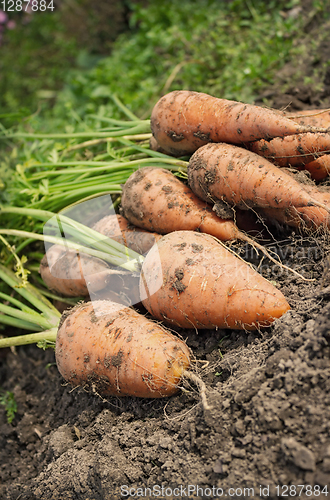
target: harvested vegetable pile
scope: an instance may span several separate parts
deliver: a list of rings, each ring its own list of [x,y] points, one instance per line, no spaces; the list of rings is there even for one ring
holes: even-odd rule
[[[0,236],[24,271],[20,259],[5,238],[14,237],[44,241],[47,251],[40,263],[41,280],[51,293],[63,298],[90,299],[92,304],[108,298],[108,309],[139,306],[146,309],[151,318],[178,328],[259,330],[269,326],[291,308],[284,295],[221,242],[240,240],[261,251],[267,259],[303,280],[312,280],[281,263],[255,238],[248,235],[249,228],[236,226],[236,214],[247,212],[255,216],[255,227],[276,220],[296,227],[302,231],[319,229],[328,230],[330,207],[329,198],[314,185],[303,183],[279,165],[280,150],[268,149],[268,144],[286,140],[292,151],[283,165],[288,166],[290,157],[294,157],[293,166],[300,168],[327,151],[329,112],[325,110],[306,117],[290,115],[273,110],[217,98],[195,92],[177,91],[162,97],[153,109],[151,120],[154,145],[175,155],[191,154],[189,161],[171,160],[166,155],[135,145],[137,149],[157,158],[154,166],[144,166],[144,157],[139,162],[130,156],[122,167],[135,170],[126,181],[117,207],[122,215],[103,215],[109,200],[105,194],[84,198],[75,202],[71,214],[80,213],[80,219],[90,219],[89,228],[74,218],[39,209],[2,206],[1,214],[27,215],[45,222],[43,234],[15,229],[0,229]],[[95,336],[87,349],[88,337],[78,336],[77,347],[69,347],[61,340],[60,354],[57,346],[57,363],[64,378],[76,385],[87,385],[93,377],[93,388],[100,394],[155,396],[172,394],[172,390],[154,388],[151,382],[148,390],[135,388],[130,377],[121,389],[120,366],[132,357],[143,371],[137,378],[153,377],[168,378],[145,366],[142,348],[135,355],[120,348],[103,347],[104,369],[99,372],[100,354],[92,354],[92,345],[98,345],[106,334],[103,326],[95,326]],[[13,305],[1,305],[2,322],[32,329],[34,311],[4,292],[3,297]],[[130,128],[125,127],[123,122],[113,121],[120,129],[109,136],[120,141],[141,140],[141,135],[127,135],[127,131],[140,132],[144,125],[131,118]],[[117,358],[121,353],[116,390],[111,367],[105,360]],[[83,366],[77,369],[71,357],[90,365],[90,374],[83,375]],[[161,159],[168,169],[179,167],[183,180],[158,165]],[[68,338],[75,334],[71,315],[63,322],[71,328]],[[0,346],[15,345],[15,338],[1,341]],[[68,176],[68,169],[57,170],[48,173]],[[140,321],[132,312],[134,319],[127,319],[128,324]],[[180,375],[177,383],[171,383],[175,389],[182,379]],[[7,285],[12,285],[12,278],[7,279]],[[107,302],[101,302],[105,312]],[[61,321],[59,332],[64,331]],[[130,142],[130,155],[134,145]],[[33,305],[33,295],[28,298]],[[105,321],[110,325],[114,319]]]
[[[280,290],[275,276],[263,276],[258,266],[280,269],[303,285],[314,281],[321,271],[310,266],[296,270],[289,266],[267,247],[279,228],[294,227],[302,237],[320,233],[326,239],[329,231],[330,191],[314,182],[325,179],[327,171],[323,161],[322,174],[304,175],[303,168],[312,173],[311,164],[328,155],[328,109],[321,113],[323,122],[304,123],[303,117],[220,99],[194,92],[178,91],[163,97],[155,106],[151,118],[154,148],[167,152],[153,151],[146,143],[151,135],[130,134],[122,121],[119,125],[121,130],[109,137],[118,141],[122,157],[109,161],[111,174],[107,172],[108,163],[60,161],[50,167],[46,162],[33,165],[28,179],[22,177],[25,183],[40,182],[47,167],[49,177],[48,194],[24,207],[5,204],[1,206],[0,215],[4,222],[0,237],[7,254],[6,265],[0,268],[4,287],[1,291],[0,322],[32,333],[0,339],[0,347],[11,347],[35,342],[44,347],[53,343],[58,369],[63,378],[75,388],[81,387],[94,393],[94,397],[128,396],[142,398],[164,398],[196,388],[195,400],[201,405],[206,420],[218,412],[212,405],[217,399],[217,391],[208,390],[203,379],[208,372],[198,368],[198,357],[185,341],[191,332],[241,330],[243,334],[267,335],[296,310],[284,290]],[[247,262],[238,254],[243,244],[258,252],[257,263]],[[85,188],[71,190],[70,185],[77,174]],[[30,258],[21,258],[18,252],[31,245]],[[67,308],[61,318],[55,306],[59,300]],[[275,149],[275,142],[290,145],[291,150]],[[131,132],[145,131],[132,119]],[[40,241],[46,245],[46,255],[40,255]],[[19,193],[13,190],[10,199],[19,200]],[[221,354],[213,366],[221,366]],[[278,160],[284,156],[289,159],[283,163]],[[60,189],[64,190],[63,200],[59,195]],[[319,162],[315,172],[322,171]],[[122,182],[117,183],[122,171]]]

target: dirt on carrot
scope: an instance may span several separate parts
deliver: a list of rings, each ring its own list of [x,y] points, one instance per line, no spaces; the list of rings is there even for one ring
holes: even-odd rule
[[[150,232],[137,227],[128,221],[124,216],[117,214],[112,214],[104,217],[93,225],[93,229],[108,237],[133,250],[140,254],[143,254],[149,251],[153,244],[161,238],[160,234],[154,232]]]
[[[88,296],[91,290],[98,291],[106,287],[112,271],[106,262],[92,256],[69,249],[61,245],[52,245],[47,252],[41,261],[39,271],[44,282],[49,289],[66,297],[73,297]]]
[[[329,210],[320,201],[316,200],[305,190],[303,185],[297,182],[284,171],[256,153],[251,152],[237,146],[221,143],[216,144],[207,144],[196,151],[190,159],[188,169],[188,181],[191,188],[201,199],[215,203],[220,200],[243,209],[247,209],[252,207],[273,208],[316,206]]]
[[[234,144],[241,144],[262,139],[270,139],[274,137],[282,137],[305,132],[326,131],[306,125],[301,125],[287,117],[282,112],[249,104],[213,97],[207,94],[190,91],[173,91],[160,99],[153,108],[151,119],[151,129],[158,146],[168,153],[176,156],[191,154],[204,145],[210,142],[224,142]]]
[[[233,220],[234,212],[228,204],[218,204],[217,210],[218,216],[211,206],[196,196],[189,187],[171,172],[165,169],[146,167],[138,170],[132,174],[123,187],[121,202],[121,209],[126,218],[138,227],[164,234],[178,230],[196,230],[214,235],[222,241],[245,238],[244,234],[240,232]]]
[[[56,341],[56,364],[63,378],[73,386],[82,386],[104,396],[134,396],[148,398],[157,398],[166,397],[178,392],[184,373],[191,365],[191,356],[189,348],[181,339],[168,331],[159,324],[152,321],[130,308],[108,301],[95,301],[79,305],[64,316],[59,328]]]
[[[267,159],[276,165],[284,167],[289,166],[303,166],[313,161],[325,153],[330,151],[330,134],[324,133],[306,133],[302,134],[298,134],[285,137],[277,137],[271,140],[260,140],[247,145],[248,149]],[[327,170],[322,169],[317,175],[317,180],[325,178],[328,174]],[[313,176],[313,168],[310,171]]]
[[[213,207],[194,194],[190,188],[172,173],[165,169],[145,167],[133,173],[123,187],[121,211],[136,226],[163,234],[167,234],[174,231],[196,231],[212,235],[222,241],[228,241],[239,240],[244,241],[261,251],[273,262],[283,267],[263,246],[250,236],[260,237],[265,236],[265,226],[250,211],[241,210],[237,207],[233,208],[225,199],[208,200],[213,203]],[[237,226],[236,221],[240,224],[241,230]]]
[[[147,255],[142,267],[140,283],[140,293],[143,304],[152,316],[170,325],[186,328],[206,329],[223,328],[253,330],[269,326],[291,308],[283,294],[245,262],[236,256],[211,236],[190,231],[176,231],[165,236],[155,245]]]

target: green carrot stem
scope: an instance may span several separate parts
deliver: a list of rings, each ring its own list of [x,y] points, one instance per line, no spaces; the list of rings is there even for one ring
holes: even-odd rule
[[[111,98],[112,98],[114,102],[117,106],[129,119],[134,120],[138,120],[138,117],[123,104],[119,98],[115,94],[111,94]]]
[[[128,124],[134,126],[134,125],[138,125],[143,123],[147,125],[150,125],[150,121],[149,119],[141,120],[137,118],[133,119],[128,122],[126,121],[128,120],[120,120],[108,117],[102,116],[103,117],[93,114],[89,114],[85,116],[101,121],[99,122],[104,122],[120,126],[127,126]]]
[[[124,256],[133,260],[139,260],[141,256],[136,252],[115,241],[110,238],[106,238],[96,231],[62,214],[56,214],[48,211],[17,207],[0,207],[0,213],[12,213],[30,216],[45,221],[55,217],[58,224],[64,227],[67,232],[78,238],[78,240],[86,242],[101,251],[105,252],[109,251],[112,257],[120,257]],[[44,235],[44,241],[55,243],[54,238],[56,238],[56,243],[63,244],[62,238],[51,237]],[[0,234],[10,234],[15,235],[14,230],[0,230]],[[28,233],[23,231],[28,238],[32,235],[38,239],[40,239],[40,235],[33,233]],[[71,243],[69,240],[64,241],[69,247]],[[52,240],[47,239],[52,238]]]
[[[135,258],[127,262],[123,262],[122,258],[124,254],[119,257],[115,256],[110,253],[101,252],[70,241],[70,240],[65,239],[65,243],[62,238],[60,238],[32,233],[26,231],[16,230],[0,230],[0,234],[3,234],[15,236],[23,238],[28,238],[33,237],[38,240],[51,243],[56,244],[64,245],[71,249],[85,253],[101,259],[114,265],[122,267],[129,271],[136,272],[139,266],[142,261],[143,257],[138,254],[138,258]]]
[[[13,297],[5,293],[1,292],[0,293],[0,298],[14,305],[23,311],[27,313],[34,314],[36,311],[29,307]]]
[[[99,144],[103,142],[115,142],[121,139],[119,138],[107,137],[109,138],[103,138],[91,140],[71,146],[65,150],[67,152],[83,148],[84,147],[90,147]],[[122,139],[126,139],[132,141],[141,141],[149,139],[153,136],[150,132],[145,134],[125,135],[121,137],[123,138]]]
[[[21,330],[21,329],[33,331],[39,330],[42,331],[45,329],[41,327],[39,329],[36,324],[21,320],[21,319],[16,318],[2,314],[0,314],[0,323],[15,327]]]
[[[41,252],[29,252],[28,257],[29,255],[29,259],[37,259],[35,260],[39,261],[43,258],[44,254]],[[31,239],[32,241],[32,238]]]
[[[113,162],[116,166],[121,165],[125,162],[113,161],[106,161],[84,160],[80,160],[78,161],[66,161],[53,163],[49,162],[44,162],[32,164],[24,168],[27,169],[37,167],[59,167],[78,166],[80,165],[96,167],[96,166],[111,167]],[[73,171],[76,172],[76,170]]]
[[[120,138],[117,140],[123,144],[130,145],[134,150],[139,151],[148,155],[149,156],[157,158],[162,158],[167,160],[172,159],[174,159],[164,153],[159,152],[151,149],[147,147],[143,147],[136,144],[132,144],[128,139],[129,138],[124,136]],[[152,135],[151,133],[149,138],[148,136],[149,140]],[[187,166],[188,163],[185,162]]]
[[[53,326],[51,323],[40,314],[35,311],[32,313],[27,313],[16,308],[11,307],[0,303],[0,311],[8,316],[11,316],[18,319],[31,323],[33,323],[38,326],[47,329]]]
[[[83,300],[83,297],[77,298],[61,297],[54,294],[48,291],[43,289],[42,291],[41,289],[42,294],[51,299],[71,305],[71,306],[75,306],[79,300]]]
[[[39,264],[31,264],[27,266],[26,266],[29,271],[32,272],[39,272],[39,268],[40,268]]]
[[[137,168],[127,168],[121,172],[119,168],[108,173],[90,172],[85,172],[83,180],[79,180],[78,175],[64,176],[61,175],[52,179],[48,189],[48,193],[51,193],[53,189],[63,188],[61,193],[64,194],[72,189],[77,190],[85,187],[89,187],[95,185],[101,186],[108,185],[119,185],[124,184],[129,177]],[[70,190],[65,189],[69,184],[70,186]]]
[[[120,186],[118,186],[118,190],[114,191],[108,190],[110,191],[101,191],[97,190],[97,192],[87,196],[83,198],[79,198],[77,201],[73,202],[69,205],[65,205],[65,209],[70,209],[79,204],[101,196],[120,193],[122,192],[122,190]],[[115,209],[118,204],[116,200],[114,203],[113,201],[113,206]],[[105,188],[104,184],[102,187]]]
[[[99,175],[99,176],[92,177],[89,179],[83,179],[82,181],[78,181],[78,179],[74,179],[70,182],[66,181],[66,182],[55,183],[49,187],[49,193],[55,192],[60,189],[63,195],[63,187],[72,186],[75,190],[86,187],[90,187],[96,185],[96,184],[100,186],[112,181],[114,176],[109,176],[109,180],[106,176]],[[119,174],[114,177],[121,181],[125,181],[122,174],[120,176]],[[125,175],[125,178],[130,176],[135,170],[127,171],[127,175]]]
[[[94,187],[87,190],[83,189],[75,191],[64,197],[59,194],[52,195],[47,201],[47,208],[53,212],[57,212],[63,208],[65,208],[70,205],[78,202],[89,193],[88,197],[94,198],[102,195],[109,194],[116,194],[121,193],[122,189],[120,185],[113,185],[103,185],[101,186],[97,185]],[[30,206],[33,207],[42,209],[46,201],[42,200],[40,202],[36,202]],[[100,187],[108,189],[105,191],[100,191]]]
[[[93,130],[97,130],[99,132],[109,132],[122,131],[127,129],[127,121],[125,126],[118,126],[112,125],[114,126],[100,127],[93,127]]]
[[[3,348],[30,344],[37,343],[44,341],[49,342],[55,342],[57,334],[57,328],[51,328],[53,329],[46,330],[42,332],[27,334],[21,336],[17,336],[5,338],[0,339],[0,348]]]
[[[26,300],[33,305],[43,313],[45,317],[49,319],[53,323],[57,321],[60,316],[60,313],[34,286],[29,283],[27,283],[22,286],[21,281],[13,272],[4,266],[0,264],[0,279],[7,283],[10,287],[14,289]]]
[[[65,133],[55,133],[51,134],[33,133],[29,133],[17,132],[12,134],[8,134],[0,135],[0,140],[9,138],[11,139],[16,138],[39,139],[58,139],[81,138],[89,138],[93,137],[97,138],[106,137],[120,137],[124,135],[133,135],[133,134],[150,132],[150,124],[139,124],[139,125],[127,128],[129,129],[113,132],[87,132]]]
[[[77,166],[82,165],[86,167],[93,166],[93,173],[97,171],[107,171],[117,168],[124,170],[125,168],[136,167],[138,168],[142,165],[148,165],[165,168],[167,164],[171,170],[178,170],[182,169],[186,171],[188,162],[182,160],[158,157],[156,162],[154,158],[148,158],[124,162],[108,162],[82,161],[78,161],[51,163],[41,163],[32,166],[35,167],[60,167]],[[72,169],[66,168],[62,170],[57,170],[47,171],[47,176],[58,175],[62,175],[82,173],[89,171],[90,173],[90,169]],[[45,176],[45,172],[37,172],[29,177],[34,180],[39,179],[43,179]]]
[[[123,256],[134,260],[139,259],[140,255],[117,242],[109,238],[102,237],[100,233],[69,218],[61,214],[55,214],[46,211],[16,207],[4,208],[1,211],[6,213],[19,213],[38,218],[42,220],[49,220],[49,216],[56,216],[56,220],[61,227],[63,227],[62,233],[70,233],[71,235],[79,240],[91,245],[98,250],[105,252],[110,251],[112,257],[122,258]],[[42,239],[39,234],[15,230],[8,230],[0,230],[0,234],[14,235],[18,236],[29,237],[33,235],[36,239],[40,239],[51,243],[64,244],[70,247],[75,244],[66,239],[64,243],[62,238],[55,237],[48,235],[43,235]],[[116,260],[116,265],[118,264],[118,260]]]
[[[26,240],[25,240],[16,248],[15,253],[17,254],[22,250],[28,245],[35,240],[31,238]],[[11,261],[14,257],[14,256],[13,252],[7,259],[4,264],[6,266],[8,266]]]
[[[16,265],[18,272],[25,281],[26,281],[27,277],[27,273],[23,266],[23,264],[21,260],[17,254],[14,249],[4,237],[0,235],[0,240],[12,254],[16,261]]]

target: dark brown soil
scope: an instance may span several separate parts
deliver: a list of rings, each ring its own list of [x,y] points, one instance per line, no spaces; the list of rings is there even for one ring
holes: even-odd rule
[[[212,409],[203,410],[197,388],[187,385],[185,391],[167,399],[110,398],[106,399],[66,385],[57,370],[53,351],[30,346],[0,352],[0,387],[13,392],[19,409],[12,423],[8,425],[4,406],[0,406],[0,500],[116,500],[122,498],[191,498],[276,499],[281,498],[330,499],[330,292],[326,288],[329,284],[329,237],[324,235],[302,236],[287,228],[273,228],[274,241],[270,247],[289,265],[316,281],[304,281],[255,256],[250,247],[236,244],[243,257],[260,265],[260,271],[280,288],[293,308],[268,330],[252,333],[229,330],[180,332],[187,341],[200,365],[200,375],[208,387],[207,399]],[[292,68],[288,66],[281,72],[277,83],[260,97],[260,101],[266,97],[273,106],[279,108],[291,105],[291,109],[330,106],[330,77],[326,75],[316,91],[313,85],[288,85]],[[318,62],[320,66],[328,62],[329,46],[322,40]],[[305,59],[304,75],[310,75],[314,65]],[[311,33],[317,28],[311,23]]]
[[[185,497],[183,492],[179,498],[210,498],[208,487],[218,489],[218,495],[212,498],[221,498],[221,488],[229,497],[230,487],[238,490],[231,498],[285,498],[286,485],[309,485],[302,498],[328,498],[319,494],[330,482],[330,306],[326,288],[328,281],[328,237],[303,237],[286,231],[276,232],[282,243],[271,246],[287,264],[317,279],[313,282],[306,282],[263,260],[260,271],[275,281],[289,300],[292,310],[281,318],[271,329],[254,333],[225,330],[195,332],[191,330],[182,332],[197,359],[209,362],[200,364],[200,374],[207,385],[210,410],[203,410],[197,389],[187,386],[186,391],[168,399],[148,400],[130,398],[102,400],[99,396],[65,385],[54,364],[53,350],[43,351],[33,346],[18,348],[14,351],[1,352],[0,384],[4,389],[13,391],[18,405],[18,411],[12,424],[6,423],[5,408],[0,406],[0,458],[1,468],[0,498],[11,500],[54,499],[98,500],[124,498],[128,487],[135,494],[140,487],[140,498],[178,498],[176,487],[200,486],[205,492]],[[239,246],[244,257],[256,263],[256,257],[249,247]],[[164,495],[144,495],[144,488],[151,488],[164,487]]]

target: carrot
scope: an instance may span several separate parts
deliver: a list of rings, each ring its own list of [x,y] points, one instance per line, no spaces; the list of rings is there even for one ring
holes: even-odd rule
[[[205,384],[191,368],[192,362],[190,350],[185,342],[165,329],[164,327],[129,308],[110,301],[97,301],[79,304],[69,311],[65,311],[62,316],[37,288],[28,283],[22,286],[22,281],[15,273],[0,265],[0,277],[15,293],[23,298],[24,302],[10,295],[2,294],[8,305],[1,304],[0,323],[36,332],[0,339],[0,348],[19,346],[36,343],[45,347],[55,344],[55,352],[57,367],[65,380],[75,386],[90,387],[97,395],[130,396],[157,398],[170,396],[179,391],[182,382],[189,381],[198,386],[204,410],[210,408],[207,403]]]
[[[320,181],[327,178],[330,173],[330,154],[326,154],[321,156],[310,162],[304,165],[304,169],[310,172],[311,178],[316,181]]]
[[[330,213],[330,209],[317,200],[313,199],[299,183],[293,179],[284,171],[258,155],[254,153],[233,145],[219,143],[205,145],[195,152],[190,159],[188,169],[188,181],[191,188],[201,199],[214,201],[222,200],[232,205],[236,205],[240,208],[258,207],[265,208],[271,207],[276,208],[312,206],[319,206]]]
[[[277,137],[269,141],[263,139],[247,145],[250,150],[264,157],[279,166],[301,166],[313,161],[319,156],[326,152],[330,152],[330,133],[307,133],[305,134],[292,135],[287,137]]]
[[[58,370],[66,381],[75,386],[89,387],[100,395],[131,396],[154,398],[166,397],[176,393],[183,378],[187,373],[191,363],[190,351],[185,343],[158,324],[131,309],[109,301],[95,301],[79,305],[64,315],[57,334],[55,351]]]
[[[330,227],[330,221],[328,212],[321,208],[317,207],[304,207],[296,208],[292,206],[284,209],[274,208],[265,208],[261,211],[268,219],[275,220],[279,222],[302,230],[311,229],[316,229],[320,227],[326,228]],[[309,184],[304,183],[303,185],[305,190],[314,198],[318,200],[325,205],[330,206],[330,191],[325,188],[322,189],[311,183]],[[301,173],[297,172],[296,175],[291,172],[287,172],[292,176],[298,179]]]
[[[149,148],[153,151],[159,152],[165,154],[166,154],[166,151],[162,148],[159,145],[156,140],[152,135],[151,138],[149,140]]]
[[[117,214],[112,214],[102,218],[94,224],[92,228],[105,236],[113,239],[123,245],[141,254],[148,252],[155,242],[160,239],[162,235],[139,228],[130,223],[124,216]],[[134,305],[137,306],[140,302],[138,288],[139,278],[138,274],[129,273],[124,275],[124,274],[113,275],[108,286],[99,291],[90,294],[90,298],[93,300],[97,299],[110,300],[124,304],[128,306]]]
[[[111,275],[114,271],[102,260],[86,254],[76,252],[75,250],[69,250],[64,246],[56,244],[50,247],[41,261],[39,271],[44,282],[50,290],[67,297],[71,297],[88,296],[89,290],[98,291],[105,287],[108,282]]]
[[[143,304],[152,316],[170,325],[186,328],[198,328],[202,329],[225,328],[252,330],[271,325],[275,319],[283,315],[290,307],[283,294],[245,262],[238,258],[211,236],[190,231],[179,231],[166,234],[148,253],[142,266],[140,285],[140,293]]]
[[[177,156],[191,154],[199,148],[209,142],[223,142],[237,144],[241,144],[257,140],[308,132],[321,132],[326,130],[298,124],[288,118],[281,112],[244,103],[213,97],[207,94],[189,91],[174,91],[161,98],[154,107],[151,116],[151,129],[154,137],[160,147],[170,154]]]
[[[93,229],[108,237],[113,239],[123,245],[141,254],[148,252],[155,242],[161,238],[161,235],[154,232],[152,233],[148,231],[138,228],[128,221],[124,216],[117,214],[112,214],[104,217],[93,225]]]
[[[123,187],[121,202],[121,209],[124,216],[134,225],[147,230],[163,234],[178,230],[197,230],[211,234],[223,241],[237,239],[246,239],[245,234],[240,232],[232,219],[234,213],[229,206],[223,207],[222,218],[218,217],[211,207],[196,196],[191,189],[172,173],[165,169],[149,167],[144,167],[134,172],[128,179]]]
[[[251,239],[244,233],[247,232],[257,235],[264,229],[262,225],[249,211],[237,209],[232,210],[230,206],[219,203],[212,209],[210,205],[204,202],[185,184],[181,180],[168,170],[154,167],[144,167],[134,172],[128,179],[123,187],[121,203],[121,211],[135,226],[157,232],[152,234],[165,234],[178,230],[194,230],[213,235],[222,241],[227,241],[237,239],[251,243]],[[227,217],[233,217],[237,223],[236,225],[233,219]],[[244,232],[236,226],[239,225]]]
[[[93,297],[97,292],[97,297],[101,297],[100,290],[104,291],[103,296],[109,298],[116,298],[119,302],[121,295],[127,304],[136,303],[136,294],[134,293],[129,301],[130,295],[129,291],[136,281],[132,275],[111,267],[101,259],[71,250],[61,245],[52,245],[40,263],[40,273],[43,280],[49,289],[66,297],[85,297],[89,295]],[[122,215],[111,214],[103,218],[94,224],[93,229],[105,236],[109,237],[135,251],[141,254],[146,253],[162,235],[141,230],[133,226]]]
[[[312,109],[287,113],[287,111],[285,114],[287,117],[302,125],[305,125],[317,127],[326,127],[326,128],[330,127],[330,109],[328,108],[326,109]]]
[[[149,167],[145,167],[133,172],[123,187],[121,202],[121,210],[127,219],[136,226],[159,233],[164,234],[180,230],[198,231],[212,235],[222,241],[242,240],[260,250],[273,262],[303,278],[300,274],[292,270],[272,257],[262,245],[252,239],[237,227],[233,219],[237,215],[228,204],[218,201],[214,205],[213,209],[194,194],[192,190],[169,171],[165,169]],[[251,216],[248,222],[247,217],[242,215],[242,211],[238,210],[237,216],[243,228],[251,229]],[[258,234],[261,224],[257,227],[253,219],[253,231]]]

